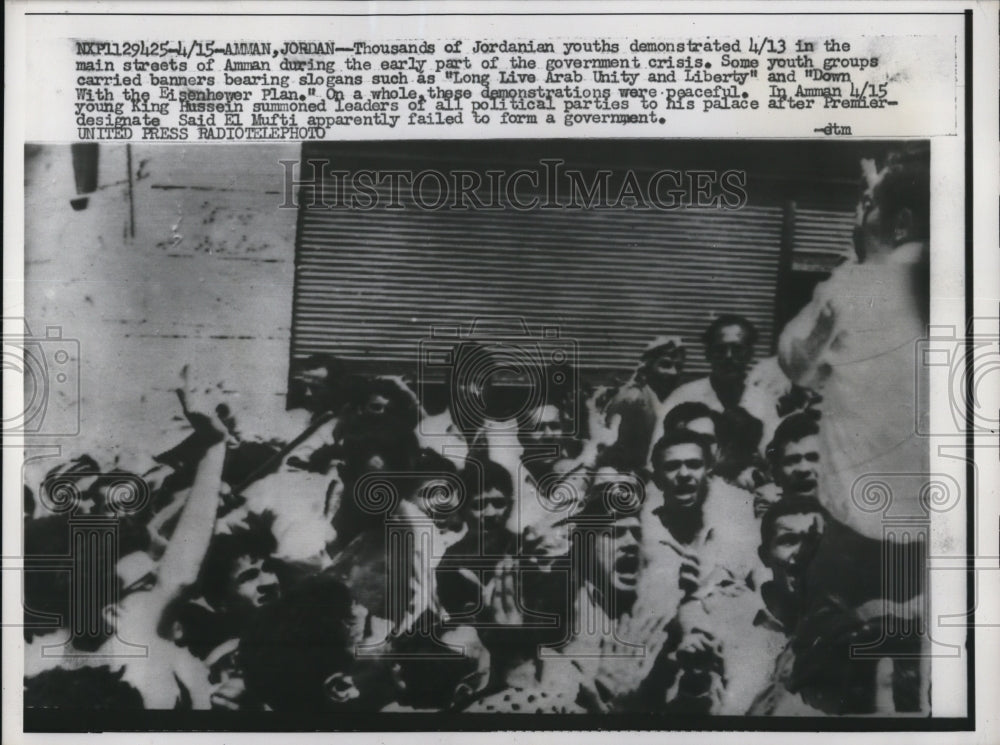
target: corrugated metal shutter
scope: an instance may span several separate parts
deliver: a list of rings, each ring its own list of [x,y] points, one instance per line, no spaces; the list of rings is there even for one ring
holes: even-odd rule
[[[853,255],[852,233],[854,224],[854,214],[848,211],[839,211],[796,208],[794,219],[795,228],[792,267],[793,271],[828,272]]]
[[[416,369],[420,343],[437,326],[460,326],[466,331],[475,317],[521,316],[534,334],[552,326],[577,345],[582,374],[592,380],[609,380],[633,369],[643,346],[657,334],[680,333],[693,347],[688,370],[695,375],[708,371],[697,340],[712,317],[723,312],[743,313],[760,328],[762,351],[770,348],[782,223],[781,207],[755,206],[733,211],[713,209],[665,211],[651,210],[421,210],[404,202],[402,210],[301,208],[293,325],[293,357],[326,351],[383,372],[411,372]],[[309,194],[302,195],[302,205],[310,203]]]

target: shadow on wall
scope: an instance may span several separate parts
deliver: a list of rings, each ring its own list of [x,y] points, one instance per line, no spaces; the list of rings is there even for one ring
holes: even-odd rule
[[[80,407],[82,432],[63,451],[121,451],[124,445],[147,454],[175,443],[180,422],[173,392],[181,366],[186,363],[206,382],[222,381],[238,394],[236,402],[246,433],[262,432],[284,407],[292,294],[296,211],[280,208],[283,171],[278,161],[298,157],[299,145],[237,146],[162,146],[101,144],[95,156],[92,148],[29,145],[25,149],[25,314],[30,330],[61,326],[62,336],[80,341],[80,400],[52,396],[48,406]]]

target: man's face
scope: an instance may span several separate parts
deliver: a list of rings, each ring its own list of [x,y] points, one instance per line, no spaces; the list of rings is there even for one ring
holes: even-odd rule
[[[718,445],[716,433],[715,423],[712,418],[705,416],[690,421],[683,427],[686,429],[701,435],[705,438],[706,442],[709,443],[712,451],[713,458],[718,458]]]
[[[485,534],[491,534],[503,529],[512,506],[512,500],[496,487],[479,494],[472,495],[468,509],[468,517],[471,529],[477,531],[481,529]]]
[[[762,559],[765,565],[771,568],[776,583],[786,592],[792,594],[797,593],[801,588],[802,578],[825,527],[822,515],[818,513],[806,513],[781,516],[775,522],[775,533],[768,546],[763,550]]]
[[[267,560],[244,555],[238,558],[231,574],[231,587],[234,595],[242,602],[248,603],[253,607],[259,607],[280,597],[280,587],[277,577],[268,565]]]
[[[886,171],[876,172],[873,164],[865,166],[865,177],[863,183],[863,190],[856,208],[855,223],[853,234],[854,246],[859,262],[863,262],[885,249],[887,227],[884,222],[878,201],[878,189]]]
[[[302,407],[310,411],[323,411],[330,403],[327,386],[328,380],[328,373],[324,367],[304,369],[297,372],[294,377],[294,383],[298,389]]]
[[[616,520],[602,542],[602,550],[598,552],[597,569],[616,591],[621,592],[632,593],[636,591],[640,563],[639,556],[639,548],[642,537],[641,523],[637,516],[621,517]]]
[[[532,422],[526,430],[522,432],[521,438],[524,444],[539,448],[544,447],[551,452],[551,458],[548,453],[539,459],[532,457],[533,461],[537,460],[547,464],[553,464],[560,456],[564,438],[564,432],[561,414],[556,406],[550,404],[540,407],[530,421]]]
[[[683,370],[685,357],[683,351],[675,348],[665,348],[647,363],[645,370],[648,382],[655,387],[670,387],[675,386]]]
[[[390,405],[389,398],[381,394],[371,394],[366,401],[364,408],[364,412],[367,416],[374,417],[380,417],[385,415]]]
[[[778,464],[778,481],[784,493],[791,496],[806,497],[816,497],[818,492],[819,462],[820,458],[818,436],[810,435],[799,440],[787,443],[783,448],[783,452]]]
[[[704,500],[707,490],[707,468],[702,447],[693,443],[682,443],[668,447],[657,455],[656,461],[652,464],[657,485],[664,492],[665,506],[677,508],[698,508]]]
[[[707,355],[714,377],[725,380],[742,381],[745,375],[753,356],[753,347],[748,343],[746,330],[739,324],[732,324],[718,329],[707,350]]]

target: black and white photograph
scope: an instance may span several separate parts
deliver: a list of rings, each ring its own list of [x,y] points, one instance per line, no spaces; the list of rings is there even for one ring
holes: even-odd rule
[[[101,743],[356,743],[707,742],[861,741],[985,745],[994,741],[999,634],[1000,239],[998,0],[818,3],[554,2],[80,2],[9,0],[6,10],[2,498],[2,743],[44,745],[82,737]]]
[[[24,467],[26,710],[204,710],[303,715],[334,730],[364,713],[432,714],[435,727],[487,713],[507,729],[518,715],[638,715],[664,729],[707,717],[931,717],[925,556],[931,516],[926,444],[920,437],[919,344],[926,334],[929,284],[930,145],[927,141],[818,142],[539,140],[321,143],[273,147],[74,144],[25,147],[26,305],[30,316],[64,320],[63,326],[31,330],[24,425],[67,438],[58,456],[38,453]]]

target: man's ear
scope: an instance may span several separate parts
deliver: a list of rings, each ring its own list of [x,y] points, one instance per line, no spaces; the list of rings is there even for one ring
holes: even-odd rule
[[[892,226],[893,246],[898,246],[911,240],[914,233],[914,227],[915,219],[912,211],[908,208],[904,207],[898,211],[893,219]]]

